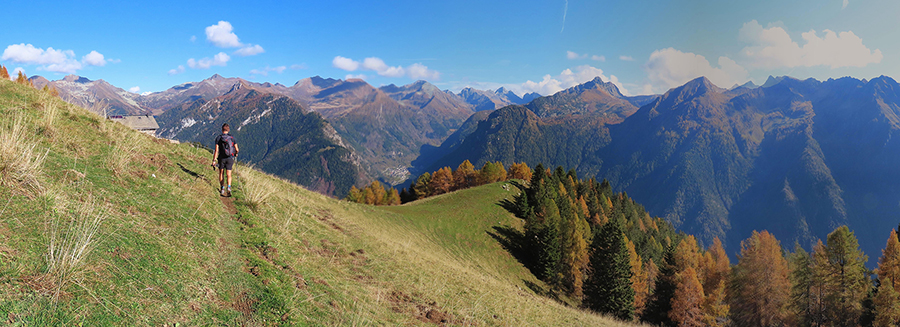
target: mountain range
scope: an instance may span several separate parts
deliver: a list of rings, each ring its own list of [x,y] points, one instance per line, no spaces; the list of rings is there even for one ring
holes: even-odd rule
[[[207,104],[230,105],[238,102],[219,99],[238,84],[258,93],[296,101],[286,115],[319,115],[322,136],[331,128],[340,139],[331,138],[334,145],[348,151],[334,160],[347,163],[354,180],[333,184],[334,195],[349,184],[378,179],[396,186],[423,172],[469,160],[479,167],[488,161],[539,163],[575,169],[580,176],[604,178],[645,205],[651,214],[664,217],[682,230],[699,236],[706,245],[716,236],[724,240],[728,249],[735,252],[753,230],[769,230],[786,244],[797,242],[805,246],[845,223],[862,235],[896,226],[900,196],[900,175],[892,168],[900,165],[900,145],[891,141],[900,129],[900,86],[888,76],[863,81],[858,79],[800,80],[789,77],[771,77],[761,86],[749,83],[723,90],[701,77],[658,96],[625,97],[613,84],[598,79],[525,103],[514,103],[512,97],[500,97],[504,90],[490,91],[464,89],[456,95],[423,81],[403,86],[390,85],[376,88],[360,80],[305,78],[292,86],[249,82],[215,75],[205,81],[182,84],[166,91],[131,99],[143,110],[159,110],[163,135],[188,140],[202,140],[213,137],[183,126],[183,118]],[[108,83],[69,76],[58,85],[78,85],[77,90],[106,87]],[[860,237],[862,248],[871,254],[881,247],[880,241]],[[233,116],[231,121],[242,121],[262,114],[259,109]],[[277,132],[262,133],[260,144],[274,143]],[[326,192],[333,188],[321,183],[313,188]],[[255,155],[251,161],[265,162],[264,155]],[[98,94],[126,96],[119,91]],[[278,130],[291,131],[290,125],[282,125]]]
[[[339,134],[349,150],[356,154],[368,180],[379,179],[390,184],[398,184],[417,173],[410,163],[420,157],[422,149],[433,149],[439,145],[475,111],[481,100],[463,98],[465,92],[489,95],[498,102],[489,109],[525,101],[514,93],[503,88],[493,91],[468,90],[458,94],[440,90],[428,82],[420,81],[404,86],[389,85],[376,88],[359,79],[344,80],[318,77],[303,78],[291,86],[267,83],[255,83],[239,78],[227,78],[216,74],[205,80],[180,84],[161,92],[139,95],[116,87],[102,80],[94,81],[72,74],[54,82],[39,76],[31,77],[32,82],[38,87],[48,85],[59,90],[62,98],[76,104],[90,108],[101,102],[108,105],[107,115],[120,115],[151,114],[160,116],[163,130],[166,134],[184,141],[205,141],[206,135],[179,131],[180,123],[165,116],[166,112],[175,109],[185,110],[197,101],[209,101],[227,93],[236,85],[244,85],[262,93],[270,93],[289,97],[311,111],[319,113]],[[530,93],[525,98],[537,97],[537,93]]]
[[[900,171],[900,143],[891,140],[900,135],[900,84],[885,76],[866,81],[850,78],[820,80],[799,80],[789,77],[771,78],[761,87],[738,87],[727,91],[701,77],[671,90],[629,115],[630,108],[621,102],[605,100],[609,105],[595,105],[597,112],[585,114],[581,107],[559,105],[536,108],[535,103],[556,101],[564,105],[567,93],[578,94],[575,89],[539,99],[526,106],[511,106],[496,110],[448,138],[450,153],[432,166],[454,166],[466,159],[478,166],[488,161],[540,163],[575,168],[580,175],[604,178],[645,205],[651,214],[662,216],[685,232],[699,235],[706,245],[716,236],[724,240],[731,251],[736,251],[753,230],[769,230],[788,245],[797,242],[807,247],[836,227],[846,224],[862,236],[895,227],[900,218]],[[863,249],[874,255],[882,244],[878,238],[859,237]],[[600,117],[624,117],[621,121]]]
[[[162,128],[157,133],[166,138],[194,141],[212,149],[215,135],[220,134],[223,123],[231,123],[231,133],[236,138],[240,151],[238,159],[252,164],[264,171],[284,178],[318,192],[329,195],[345,194],[352,186],[363,184],[369,180],[361,166],[359,157],[346,146],[341,138],[331,125],[317,113],[308,111],[303,105],[287,96],[261,91],[252,86],[238,82],[225,94],[208,100],[198,99],[182,106],[171,108],[157,118]]]

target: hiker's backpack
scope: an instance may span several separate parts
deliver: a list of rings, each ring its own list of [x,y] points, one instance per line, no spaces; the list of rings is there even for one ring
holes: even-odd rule
[[[234,140],[233,136],[232,136],[228,134],[223,134],[221,138],[223,144],[222,149],[227,157],[231,157],[235,156],[235,151]]]

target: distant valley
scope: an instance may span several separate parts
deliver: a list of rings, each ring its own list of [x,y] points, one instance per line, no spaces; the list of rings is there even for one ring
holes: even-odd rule
[[[378,179],[401,189],[420,173],[470,160],[477,168],[489,161],[538,163],[575,169],[580,176],[604,178],[645,205],[650,213],[666,218],[682,230],[699,236],[704,244],[719,236],[733,252],[751,231],[767,229],[786,242],[807,245],[844,223],[861,234],[892,228],[900,219],[896,211],[900,198],[900,176],[893,167],[900,166],[900,145],[892,141],[900,129],[900,86],[887,76],[865,81],[850,78],[822,81],[772,77],[760,87],[750,83],[723,90],[702,77],[658,96],[623,96],[613,84],[596,79],[546,97],[518,96],[506,90],[486,91],[467,88],[458,93],[443,91],[426,82],[376,88],[363,81],[310,77],[291,85],[256,83],[216,75],[206,80],[179,85],[165,91],[141,96],[122,91],[104,82],[71,77],[52,82],[33,77],[34,84],[51,83],[66,99],[107,100],[113,113],[156,113],[161,125],[160,136],[209,144],[221,120],[256,128],[266,126],[262,131],[239,131],[240,138],[259,149],[245,158],[264,169],[326,194],[341,196],[351,186]],[[246,87],[254,102],[230,100],[235,85]],[[881,247],[880,241],[861,238],[863,249],[870,253]],[[270,100],[281,104],[278,119],[262,105]],[[310,151],[317,148],[333,151],[329,158],[316,158]],[[207,113],[212,104],[221,108],[219,116]],[[208,127],[188,124],[206,118]],[[304,178],[297,178],[300,167],[308,167]],[[304,133],[290,126],[304,126]]]

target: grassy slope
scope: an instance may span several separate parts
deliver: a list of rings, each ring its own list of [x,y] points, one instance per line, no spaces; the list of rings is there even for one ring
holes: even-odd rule
[[[0,126],[9,126],[17,115],[24,114],[30,142],[48,155],[38,176],[43,190],[28,190],[0,175],[0,316],[0,322],[15,325],[156,325],[180,323],[190,325],[418,325],[442,318],[455,325],[618,325],[612,320],[567,307],[537,295],[528,286],[541,284],[488,234],[496,226],[516,226],[521,223],[496,204],[512,194],[495,184],[437,197],[406,206],[385,208],[366,206],[331,199],[255,171],[239,167],[234,201],[219,199],[207,152],[186,144],[174,145],[141,135],[57,100],[42,101],[37,91],[0,80]],[[69,275],[48,273],[48,247],[53,230],[65,236],[70,222],[97,216],[105,217],[92,244],[94,248]],[[247,198],[251,186],[273,192],[262,205],[254,205]],[[86,203],[95,213],[76,210]],[[52,116],[56,120],[50,125],[39,123]],[[2,127],[0,137],[10,136]],[[48,107],[60,108],[55,115]]]

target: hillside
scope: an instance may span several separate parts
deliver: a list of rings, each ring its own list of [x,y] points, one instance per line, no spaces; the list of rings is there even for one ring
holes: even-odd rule
[[[219,198],[207,150],[147,137],[30,88],[0,80],[0,131],[2,136],[0,192],[0,300],[0,315],[11,325],[381,325],[496,325],[501,326],[620,325],[612,320],[573,309],[535,294],[542,285],[488,234],[494,227],[522,224],[496,203],[513,195],[496,184],[434,197],[408,206],[380,208],[337,201],[245,167],[237,167],[235,198]],[[66,255],[75,248],[87,250],[76,256]]]
[[[201,99],[167,111],[157,119],[163,127],[157,133],[162,136],[183,141],[196,142],[213,149],[215,135],[221,134],[221,125],[229,122],[241,150],[239,160],[255,166],[264,171],[281,177],[326,195],[343,196],[352,186],[364,183],[369,179],[360,165],[359,159],[345,144],[334,128],[317,113],[310,112],[297,102],[285,96],[267,93],[241,83],[236,85],[226,94],[207,101]]]
[[[702,77],[671,90],[618,123],[584,124],[585,119],[566,115],[549,118],[513,106],[497,110],[467,135],[451,137],[455,142],[451,153],[433,165],[455,167],[466,158],[478,167],[487,161],[542,163],[576,168],[580,175],[609,179],[618,191],[625,191],[647,207],[650,214],[662,216],[684,231],[698,236],[704,245],[719,236],[733,254],[753,230],[768,230],[788,244],[798,242],[808,248],[815,239],[844,224],[864,235],[893,227],[900,219],[895,205],[900,199],[897,189],[900,179],[894,167],[900,165],[900,150],[893,138],[900,130],[900,86],[892,78],[880,77],[868,81],[849,78],[823,81],[771,78],[763,87],[723,90]],[[861,237],[861,248],[868,253],[878,253],[881,241]],[[594,137],[596,141],[583,143],[586,136]],[[550,100],[546,96],[529,104]],[[570,125],[558,123],[573,120]]]

